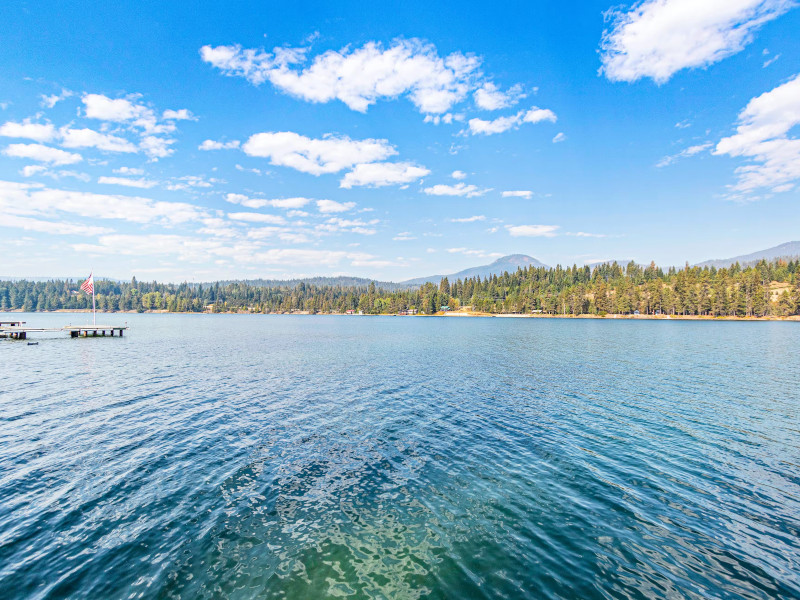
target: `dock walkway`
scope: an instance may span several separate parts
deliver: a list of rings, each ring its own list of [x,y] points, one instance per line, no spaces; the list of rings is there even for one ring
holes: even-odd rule
[[[61,332],[68,332],[72,338],[87,337],[122,337],[124,331],[129,328],[125,326],[97,325],[68,325],[64,327],[48,328],[38,328],[25,326],[25,322],[19,321],[0,321],[0,338],[9,338],[22,340],[27,339],[28,333]]]

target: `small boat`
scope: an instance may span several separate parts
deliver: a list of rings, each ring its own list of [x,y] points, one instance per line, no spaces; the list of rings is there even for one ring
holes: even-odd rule
[[[39,342],[28,342],[27,345],[30,346],[39,345]]]

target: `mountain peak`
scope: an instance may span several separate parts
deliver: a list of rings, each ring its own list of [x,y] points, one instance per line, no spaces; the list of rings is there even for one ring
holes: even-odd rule
[[[497,259],[493,262],[489,264],[470,268],[454,273],[448,274],[434,275],[412,279],[401,282],[404,285],[420,285],[429,282],[438,284],[441,279],[445,277],[452,282],[456,280],[470,278],[479,276],[483,278],[495,275],[499,275],[506,271],[513,272],[519,268],[534,267],[540,267],[549,268],[547,265],[530,256],[522,254],[511,254]]]

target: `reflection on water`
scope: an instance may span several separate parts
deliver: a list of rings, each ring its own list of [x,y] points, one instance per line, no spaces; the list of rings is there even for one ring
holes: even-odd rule
[[[792,323],[733,323],[153,315],[111,315],[131,322],[130,336],[120,339],[42,338],[39,347],[0,340],[5,386],[0,398],[0,584],[6,598],[321,598],[497,598],[796,597],[800,595],[800,370],[800,330]],[[61,326],[64,315],[29,315],[26,321]]]

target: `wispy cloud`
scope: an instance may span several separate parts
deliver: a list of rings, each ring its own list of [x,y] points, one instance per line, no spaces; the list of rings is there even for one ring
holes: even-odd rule
[[[429,187],[423,189],[424,193],[429,195],[440,196],[450,196],[473,197],[481,196],[492,190],[489,188],[483,189],[479,188],[475,185],[469,185],[462,183],[458,183],[454,185],[439,184]]]
[[[554,237],[560,226],[548,225],[507,225],[506,228],[512,237]]]

